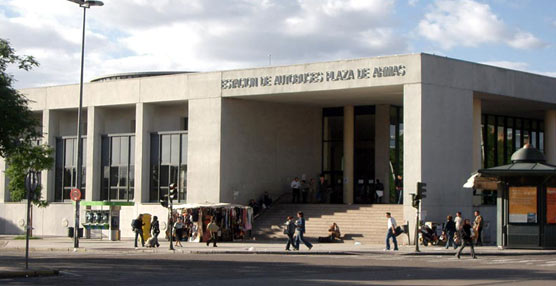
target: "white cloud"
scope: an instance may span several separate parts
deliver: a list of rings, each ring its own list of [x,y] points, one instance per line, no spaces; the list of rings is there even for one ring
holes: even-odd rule
[[[416,6],[418,4],[419,0],[408,0],[408,4],[411,6]]]
[[[431,7],[431,11],[428,12],[420,22],[418,26],[418,31],[420,35],[433,42],[439,45],[444,49],[450,49],[456,46],[476,47],[482,44],[496,44],[501,43],[517,49],[530,49],[543,47],[546,45],[531,33],[508,27],[497,15],[492,12],[489,5],[472,0],[437,0]]]
[[[161,0],[157,1],[137,0],[104,0],[105,6],[87,9],[85,80],[108,74],[122,72],[154,70],[189,70],[202,71],[259,66],[268,64],[268,55],[272,54],[273,64],[284,64],[355,57],[360,57],[407,52],[408,42],[397,30],[398,23],[391,21],[394,11],[395,0]],[[66,1],[5,0],[0,6],[0,35],[10,39],[18,53],[35,55],[41,64],[39,68],[27,73],[11,70],[19,81],[15,86],[24,87],[78,82],[81,38],[82,10],[74,4]]]

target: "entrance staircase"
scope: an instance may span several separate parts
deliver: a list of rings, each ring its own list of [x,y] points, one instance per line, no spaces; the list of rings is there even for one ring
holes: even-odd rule
[[[359,242],[363,244],[384,244],[386,232],[387,224],[385,213],[390,212],[400,226],[406,223],[403,217],[403,206],[391,204],[357,205],[329,204],[277,204],[258,217],[254,222],[253,234],[257,240],[268,241],[284,241],[283,227],[287,216],[296,216],[297,211],[303,211],[306,219],[306,232],[305,236],[312,241],[317,241],[318,237],[328,236],[328,228],[335,221],[340,228],[344,243],[352,243]],[[404,234],[398,237],[399,243],[407,243],[407,236]]]

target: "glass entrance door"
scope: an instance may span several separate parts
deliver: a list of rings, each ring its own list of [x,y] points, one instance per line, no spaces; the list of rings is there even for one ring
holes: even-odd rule
[[[375,162],[375,106],[355,106],[354,113],[354,189],[350,190],[354,195],[354,203],[362,204],[367,203],[373,203],[375,195],[374,184]],[[322,172],[329,187],[323,202],[341,204],[343,201],[344,149],[344,118],[343,107],[323,109]]]
[[[328,186],[327,190],[323,196],[322,202],[327,203],[335,203],[339,204],[343,203],[343,184],[344,144],[343,140],[344,126],[344,120],[343,107],[336,108],[327,108],[323,109],[323,127],[322,156],[322,172]]]
[[[355,115],[354,122],[354,166],[354,203],[359,204],[368,204],[374,202],[375,194],[374,184],[375,168],[375,110],[374,106],[356,106],[354,111]]]

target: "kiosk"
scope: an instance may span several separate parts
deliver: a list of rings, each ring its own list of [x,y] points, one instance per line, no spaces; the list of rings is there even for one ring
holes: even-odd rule
[[[102,201],[81,201],[80,205],[85,208],[85,222],[82,224],[85,229],[85,238],[89,239],[94,238],[102,239],[103,237],[107,237],[112,241],[120,240],[120,211],[122,206],[133,206],[134,202],[103,201]]]
[[[497,178],[498,182],[497,201],[497,228],[498,246],[508,248],[531,248],[552,249],[556,248],[556,166],[546,164],[544,156],[540,151],[527,144],[511,156],[512,164],[478,170],[480,176]]]

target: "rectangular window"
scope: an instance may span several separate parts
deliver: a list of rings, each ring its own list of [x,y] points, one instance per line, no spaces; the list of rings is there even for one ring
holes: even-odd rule
[[[114,200],[133,201],[134,197],[134,166],[135,160],[134,156],[135,142],[135,135],[131,134],[120,134],[118,135],[111,135],[103,136],[101,146],[102,158],[101,162],[103,171],[101,181],[101,200]]]
[[[151,134],[151,173],[149,199],[152,202],[157,202],[161,199],[165,199],[164,195],[168,194],[170,184],[175,184],[178,189],[178,195],[177,202],[186,202],[187,184],[186,179],[187,171],[187,145],[188,136],[186,131],[178,131],[176,132],[169,132],[155,133]]]
[[[60,138],[56,138],[56,158],[55,181],[54,201],[59,202],[70,199],[70,190],[77,187],[77,153],[78,149],[76,137],[62,137]],[[82,151],[82,171],[81,194],[82,198],[85,198],[86,176],[86,137],[81,137]]]
[[[390,164],[391,168],[389,168],[390,172],[389,176],[390,184],[389,182],[391,196],[390,201],[397,201],[397,193],[395,190],[395,184],[393,178],[399,176],[397,175],[403,176],[403,130],[404,126],[403,119],[403,108],[396,106],[391,106],[390,111],[390,148],[389,152]]]
[[[518,118],[517,117],[499,116],[483,114],[481,123],[482,133],[481,143],[482,151],[482,160],[484,168],[488,168],[511,163],[511,155],[518,149],[522,148],[524,144],[529,143],[544,153],[544,123],[542,120]]]

